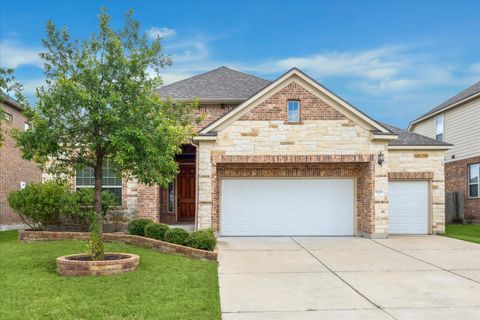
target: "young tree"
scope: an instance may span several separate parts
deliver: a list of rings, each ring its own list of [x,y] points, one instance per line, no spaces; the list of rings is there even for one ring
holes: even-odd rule
[[[171,64],[170,57],[163,55],[159,37],[152,41],[139,33],[139,23],[132,18],[133,11],[126,13],[124,28],[118,32],[111,29],[109,16],[102,8],[99,18],[99,32],[82,41],[72,40],[66,28],[59,29],[49,20],[47,27],[47,37],[42,41],[47,51],[40,54],[45,63],[46,86],[39,88],[37,94],[38,102],[35,110],[28,108],[25,112],[33,125],[33,130],[17,132],[16,139],[26,159],[33,159],[42,164],[48,173],[73,175],[76,169],[86,166],[92,167],[94,172],[94,206],[96,214],[92,228],[92,242],[99,242],[100,246],[91,245],[93,258],[99,259],[103,256],[102,235],[102,166],[107,159],[111,160],[124,177],[136,177],[140,183],[167,185],[177,173],[176,155],[181,151],[180,146],[192,136],[192,105],[179,104],[161,100],[154,91],[161,83],[159,70]]]

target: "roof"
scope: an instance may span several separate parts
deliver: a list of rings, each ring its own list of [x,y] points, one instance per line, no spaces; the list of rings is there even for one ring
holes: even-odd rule
[[[425,113],[416,119],[411,122],[409,129],[410,129],[412,125],[416,123],[437,113],[453,105],[466,99],[471,98],[476,95],[480,93],[480,80],[474,84],[461,92],[445,101],[436,107]]]
[[[384,127],[378,122],[367,115],[323,86],[315,80],[297,68],[292,68],[260,90],[243,102],[238,106],[212,122],[199,132],[203,134],[214,130],[221,124],[232,119],[251,103],[283,81],[294,75],[300,78],[324,94],[331,99],[371,125],[372,127],[376,128],[379,132],[390,133],[388,129]]]
[[[389,146],[427,146],[448,147],[453,145],[448,143],[438,141],[415,133],[392,126],[391,125],[383,124],[383,126],[387,128],[391,131],[398,136],[398,139],[389,142]]]
[[[252,75],[246,74],[223,66],[216,69],[161,87],[156,91],[163,97],[169,97],[176,100],[192,100],[197,98],[201,101],[209,100],[214,101],[231,101],[240,102],[247,99],[268,85],[271,82]]]
[[[24,110],[23,109],[23,107],[15,100],[6,94],[0,91],[0,101],[20,111]]]

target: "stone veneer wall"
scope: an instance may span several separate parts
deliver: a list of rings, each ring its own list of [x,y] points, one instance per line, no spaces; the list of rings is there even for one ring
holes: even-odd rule
[[[465,204],[465,215],[466,219],[480,221],[480,198],[469,198],[468,189],[468,179],[469,175],[468,170],[468,164],[480,163],[480,156],[475,157],[449,162],[445,164],[445,188],[446,192],[461,192],[464,194]]]
[[[427,180],[431,181],[431,219],[432,223],[431,227],[433,233],[443,233],[445,229],[445,192],[444,169],[444,151],[426,150],[388,150],[388,159],[389,175],[390,179],[414,179]]]

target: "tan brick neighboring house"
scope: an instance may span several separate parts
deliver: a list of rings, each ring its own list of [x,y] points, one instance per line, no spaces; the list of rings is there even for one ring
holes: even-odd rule
[[[352,235],[384,238],[390,234],[417,234],[440,233],[444,231],[444,153],[451,145],[377,122],[343,100],[297,69],[292,69],[274,81],[269,81],[224,67],[216,69],[160,88],[158,92],[162,97],[182,101],[191,101],[197,97],[201,105],[199,112],[205,112],[206,116],[191,144],[183,146],[183,152],[177,158],[180,170],[176,180],[167,188],[122,182],[121,186],[130,185],[129,190],[121,190],[121,195],[131,200],[132,207],[139,215],[170,224],[187,223],[198,229],[212,228],[223,236],[322,235]]]
[[[22,108],[18,103],[2,94],[0,97],[1,109],[0,114],[3,118],[0,125],[4,138],[3,144],[0,148],[0,226],[14,225],[23,223],[19,216],[8,206],[7,197],[9,192],[20,189],[24,185],[34,182],[41,182],[41,172],[36,164],[22,159],[20,150],[16,148],[14,139],[10,135],[10,131],[13,129],[25,130],[29,125],[22,113]]]
[[[464,195],[465,203],[465,219],[480,221],[480,81],[463,91],[411,122],[409,127],[410,131],[453,144],[453,148],[445,152],[445,186],[446,192],[459,192]]]

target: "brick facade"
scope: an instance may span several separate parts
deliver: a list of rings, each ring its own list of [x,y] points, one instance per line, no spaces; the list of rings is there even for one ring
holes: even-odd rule
[[[339,112],[334,108],[323,101],[317,96],[313,94],[297,83],[296,82],[292,82],[272,96],[241,117],[240,120],[261,120],[265,121],[272,120],[276,120],[287,121],[287,100],[296,100],[300,101],[300,121],[311,120],[335,120],[346,119],[344,115]]]
[[[2,103],[0,108],[5,112],[13,116],[12,122],[1,119],[0,124],[4,139],[2,146],[0,148],[0,225],[6,225],[19,224],[24,223],[20,218],[8,205],[7,197],[9,192],[19,190],[21,182],[30,183],[39,183],[42,179],[42,174],[40,169],[35,163],[28,161],[22,159],[21,151],[17,148],[14,139],[9,135],[12,129],[24,130],[26,119],[18,109],[6,104]],[[2,111],[0,111],[0,117],[3,117]]]
[[[465,216],[467,220],[475,220],[480,221],[480,198],[468,198],[468,165],[475,163],[480,163],[480,156],[479,156],[466,159],[445,163],[445,188],[446,192],[459,192],[463,193],[465,201]]]

